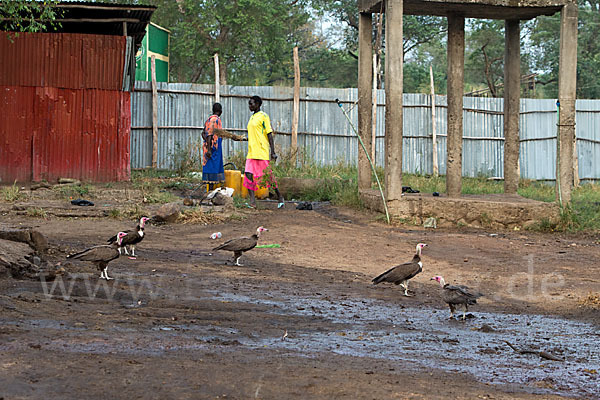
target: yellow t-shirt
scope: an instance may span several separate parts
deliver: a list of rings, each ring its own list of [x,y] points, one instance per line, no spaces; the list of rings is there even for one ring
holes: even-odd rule
[[[247,126],[248,134],[248,150],[247,159],[270,160],[270,147],[267,135],[273,131],[271,127],[270,119],[268,115],[262,111],[258,111],[251,116]]]

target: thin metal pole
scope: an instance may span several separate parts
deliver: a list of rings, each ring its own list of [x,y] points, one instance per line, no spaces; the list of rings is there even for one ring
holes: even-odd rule
[[[336,102],[344,114],[357,137],[362,148],[366,155],[366,157],[370,164],[372,170],[375,176],[378,187],[381,194],[385,211],[387,223],[390,224],[390,218],[384,193],[374,165],[368,152],[364,145],[362,139],[358,133],[347,113],[343,107],[339,99],[335,99]]]

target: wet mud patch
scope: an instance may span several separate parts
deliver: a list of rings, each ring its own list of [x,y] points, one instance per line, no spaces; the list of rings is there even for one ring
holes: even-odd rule
[[[412,308],[366,299],[333,301],[316,298],[288,296],[286,301],[280,300],[284,293],[278,293],[269,298],[257,298],[238,294],[216,292],[214,298],[226,301],[274,306],[277,313],[310,316],[316,315],[337,325],[337,329],[324,332],[290,327],[285,336],[258,340],[244,340],[243,343],[251,346],[283,349],[308,354],[327,352],[354,357],[393,360],[418,369],[441,369],[448,372],[469,373],[483,383],[527,385],[535,393],[559,393],[565,395],[595,396],[600,389],[600,380],[596,371],[600,371],[600,353],[597,348],[599,334],[595,325],[539,315],[522,315],[479,312],[465,321],[448,319],[447,312],[428,307]],[[565,361],[552,361],[533,354],[517,354],[504,341],[508,341],[516,346],[545,352]]]
[[[523,399],[598,398],[598,312],[577,306],[576,298],[597,288],[597,246],[590,242],[573,244],[575,240],[508,232],[492,236],[478,232],[427,231],[416,227],[385,227],[347,210],[325,212],[288,209],[250,211],[243,220],[214,226],[182,225],[151,226],[135,260],[123,257],[110,263],[109,272],[115,279],[106,285],[98,280],[96,268],[88,263],[64,264],[65,249],[52,254],[54,262],[63,261],[65,275],[61,277],[67,297],[59,286],[44,289],[39,281],[0,280],[0,398],[72,398],[73,393],[86,392],[90,398],[266,398],[394,398],[437,399],[460,398],[518,398]],[[39,225],[52,245],[74,250],[100,243],[123,226],[123,221],[109,220],[49,220]],[[439,297],[439,288],[428,281],[431,272],[472,286],[475,281],[488,297],[471,310],[473,317],[464,322],[448,319],[448,311]],[[417,242],[428,242],[423,273],[410,282],[415,296],[407,299],[393,286],[370,285],[370,278],[396,263],[408,261]],[[223,232],[223,240],[253,232],[261,224],[270,229],[260,243],[278,243],[282,248],[256,249],[242,256],[243,267],[229,265],[231,253],[212,253],[216,241],[208,239],[213,231]],[[533,297],[511,298],[500,284],[515,275],[528,282],[522,271],[530,253],[534,254]],[[542,278],[561,273],[565,284],[555,290],[563,300],[557,302],[554,295],[536,300]],[[551,361],[532,354],[520,354],[509,347],[504,340],[523,350],[545,351],[566,361]]]

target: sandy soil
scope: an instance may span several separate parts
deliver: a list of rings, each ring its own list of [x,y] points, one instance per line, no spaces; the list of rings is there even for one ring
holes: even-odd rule
[[[600,311],[589,302],[600,290],[598,236],[467,230],[429,230],[412,226],[387,226],[370,213],[319,205],[312,211],[296,210],[291,202],[284,210],[273,209],[271,203],[262,203],[259,210],[238,210],[234,219],[218,225],[179,224],[149,225],[135,260],[124,256],[110,263],[109,273],[117,279],[106,284],[92,265],[84,262],[65,262],[65,255],[104,242],[117,231],[134,227],[136,222],[104,218],[32,218],[12,212],[6,203],[1,221],[6,226],[36,226],[47,238],[51,247],[47,259],[53,264],[60,262],[67,272],[55,281],[0,279],[0,398],[142,398],[385,399],[512,398],[529,399],[572,398],[600,398],[600,329]],[[436,282],[429,278],[442,274],[448,282],[469,285],[485,294],[464,322],[450,319]],[[410,282],[413,297],[403,297],[399,286],[370,284],[371,278],[396,264],[409,261],[418,242],[429,244],[423,253],[424,271]],[[242,256],[243,266],[230,265],[231,254],[210,250],[226,239],[251,234],[260,224],[270,229],[261,238],[260,244],[279,244],[281,248],[257,248]],[[517,354],[504,341],[518,348],[547,352],[565,361],[551,361],[532,354]],[[208,238],[215,230],[224,234],[220,241]]]

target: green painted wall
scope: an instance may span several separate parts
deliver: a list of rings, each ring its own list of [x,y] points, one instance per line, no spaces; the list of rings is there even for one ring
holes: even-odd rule
[[[147,25],[147,35],[149,38],[149,51],[160,54],[169,57],[169,33],[153,25]]]
[[[156,57],[156,78],[158,82],[168,82],[169,68],[168,58],[169,56],[169,32],[162,29],[150,23],[146,28],[146,33],[141,46],[136,55],[136,80],[148,81],[151,80],[151,57],[154,53]]]

